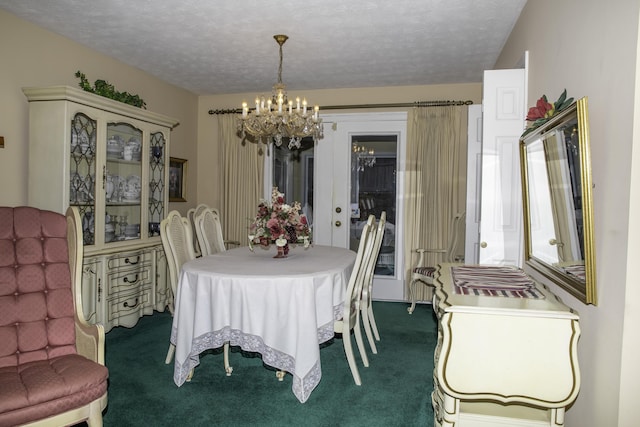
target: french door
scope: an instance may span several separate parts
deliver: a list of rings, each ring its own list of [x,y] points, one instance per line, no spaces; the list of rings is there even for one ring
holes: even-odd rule
[[[403,270],[403,256],[400,243],[402,234],[402,197],[406,126],[406,113],[370,113],[366,114],[345,114],[323,115],[324,137],[314,146],[311,140],[304,142],[300,150],[274,149],[265,169],[265,194],[269,195],[272,184],[278,186],[280,191],[285,193],[287,201],[300,201],[312,224],[313,240],[315,244],[357,249],[361,230],[369,215],[373,214],[378,221],[382,212],[386,212],[387,222],[374,280],[373,299],[404,301]]]

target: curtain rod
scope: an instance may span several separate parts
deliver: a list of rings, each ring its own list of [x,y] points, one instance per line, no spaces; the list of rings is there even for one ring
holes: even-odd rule
[[[407,103],[397,103],[375,104],[364,104],[342,105],[320,106],[321,111],[328,110],[360,109],[377,108],[419,107],[451,106],[471,105],[474,103],[470,100],[464,101],[458,101],[448,100],[444,101],[440,100],[441,101],[419,101]],[[242,109],[238,108],[236,109],[222,109],[210,110],[207,112],[211,115],[230,114],[242,114]]]

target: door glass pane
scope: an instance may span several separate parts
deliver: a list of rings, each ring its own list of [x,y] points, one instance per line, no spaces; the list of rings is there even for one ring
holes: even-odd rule
[[[150,140],[149,181],[149,191],[148,236],[151,237],[159,235],[159,224],[164,217],[165,171],[166,141],[163,132],[151,133]]]
[[[391,276],[395,274],[396,175],[397,167],[397,135],[352,135],[351,140],[351,213],[350,236],[350,249],[357,251],[362,228],[371,214],[379,221],[382,211],[386,212],[386,226],[382,244],[375,271],[377,275]]]
[[[105,193],[106,210],[104,237],[105,243],[140,238],[141,207],[142,187],[141,183],[142,167],[142,131],[127,123],[108,123],[107,128]],[[148,161],[146,155],[144,161]]]
[[[302,211],[307,217],[311,227],[313,223],[313,184],[314,162],[314,144],[312,138],[306,138],[302,140],[300,148],[290,150],[284,142],[280,147],[272,146],[273,160],[273,185],[278,187],[279,191],[284,193],[286,202],[291,203],[297,200],[302,206]]]
[[[83,235],[83,245],[95,245],[95,212],[96,154],[97,122],[84,114],[78,112],[73,118],[71,125],[70,190],[69,195],[69,202],[71,206],[76,206],[82,219]]]

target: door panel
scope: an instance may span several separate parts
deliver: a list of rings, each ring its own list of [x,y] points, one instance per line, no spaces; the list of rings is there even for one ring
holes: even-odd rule
[[[480,227],[480,201],[481,187],[482,157],[482,105],[470,105],[468,112],[468,132],[467,155],[467,197],[465,243],[465,262],[469,264],[477,264],[479,259]]]
[[[484,71],[483,120],[481,212],[479,263],[484,264],[508,264],[522,266],[522,213],[519,152],[519,137],[524,130],[525,106],[524,89],[525,69],[499,70]]]

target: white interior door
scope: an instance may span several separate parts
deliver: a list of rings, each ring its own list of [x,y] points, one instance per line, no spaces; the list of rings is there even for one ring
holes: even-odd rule
[[[522,266],[522,206],[519,149],[519,138],[524,129],[526,101],[525,94],[525,69],[513,69],[511,70],[495,70],[485,71],[483,93],[483,125],[482,154],[480,236],[479,264],[506,264]]]

